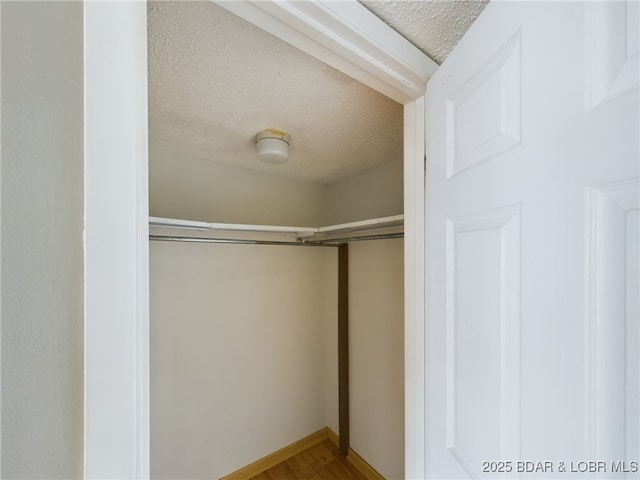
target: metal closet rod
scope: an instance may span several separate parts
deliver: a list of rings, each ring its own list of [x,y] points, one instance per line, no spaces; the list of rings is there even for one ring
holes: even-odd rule
[[[149,235],[149,241],[155,241],[178,242],[201,243],[234,244],[255,245],[270,245],[293,246],[322,247],[337,247],[344,243],[368,240],[377,240],[397,238],[403,238],[405,233],[399,233],[379,234],[340,238],[335,238],[324,240],[301,241],[297,242],[268,240],[229,239],[198,237],[159,235]]]

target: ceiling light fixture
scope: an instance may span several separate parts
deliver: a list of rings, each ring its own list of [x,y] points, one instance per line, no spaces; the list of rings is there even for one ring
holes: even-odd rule
[[[258,158],[262,161],[269,164],[284,164],[288,159],[288,151],[291,139],[290,135],[282,130],[272,129],[267,129],[256,134],[256,146]]]

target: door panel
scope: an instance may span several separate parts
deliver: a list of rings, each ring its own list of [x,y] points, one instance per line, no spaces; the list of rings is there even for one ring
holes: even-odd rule
[[[456,221],[447,220],[447,251],[446,376],[447,393],[446,446],[471,477],[477,477],[483,460],[498,452],[502,458],[517,456],[519,451],[520,364],[519,333],[520,317],[519,294],[520,245],[519,206],[467,216]]]
[[[633,1],[599,2],[589,2],[586,6],[585,40],[586,50],[590,54],[586,57],[587,63],[587,87],[585,91],[586,108],[591,109],[637,87],[638,83],[639,53],[640,44],[638,23],[640,18],[640,3]]]
[[[507,41],[505,45],[475,73],[460,85],[452,88],[456,93],[447,101],[447,179],[455,174],[486,159],[490,158],[520,143],[520,32]],[[477,112],[483,112],[482,122],[478,122]]]
[[[639,414],[640,406],[640,333],[638,329],[639,301],[638,267],[640,246],[638,232],[640,181],[636,179],[588,189],[587,218],[589,223],[587,277],[589,284],[587,295],[587,310],[588,318],[587,331],[589,367],[587,380],[589,392],[589,424],[592,428],[589,447],[589,456],[595,458],[638,459],[640,451],[638,439],[640,432]],[[633,476],[611,475],[611,478],[634,478]]]
[[[551,462],[531,477],[558,476],[559,462],[565,462],[566,478],[585,476],[578,461],[606,461],[606,470],[593,473],[595,478],[640,478],[637,472],[615,472],[612,462],[640,460],[640,377],[638,285],[638,50],[632,47],[637,36],[636,3],[528,2],[491,2],[429,82],[427,89],[427,420],[427,470],[430,478],[497,478],[496,464],[483,471],[483,462],[511,462],[505,477],[527,476],[527,472],[517,472],[518,461]]]

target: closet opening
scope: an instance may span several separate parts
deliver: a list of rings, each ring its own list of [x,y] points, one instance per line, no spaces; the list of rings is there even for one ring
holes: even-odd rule
[[[342,453],[364,459],[373,472],[387,478],[404,477],[403,106],[261,30],[211,2],[148,2],[150,251],[150,390],[151,478],[220,478],[239,471],[299,440],[323,431],[340,446]],[[281,165],[260,164],[255,151],[255,134],[267,128],[281,128],[291,134],[289,161]]]

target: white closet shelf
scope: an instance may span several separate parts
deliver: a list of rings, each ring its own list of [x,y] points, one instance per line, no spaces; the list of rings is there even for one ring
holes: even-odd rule
[[[289,234],[302,238],[316,236],[325,236],[331,234],[354,232],[358,232],[388,227],[402,226],[404,222],[404,215],[389,216],[321,227],[307,227],[260,225],[221,223],[211,223],[207,222],[157,217],[149,217],[149,226],[154,227],[160,227],[209,231],[222,231],[245,232]]]
[[[199,221],[166,218],[160,217],[149,217],[149,226],[154,227],[163,227],[215,231],[255,232],[262,233],[271,233],[290,234],[298,236],[308,236],[316,234],[318,230],[317,228],[309,227],[281,226],[219,223],[211,223]]]
[[[385,227],[398,226],[403,225],[404,221],[404,215],[397,215],[393,216],[390,216],[359,221],[322,227],[317,228],[317,233],[332,233],[354,231],[366,229]]]

